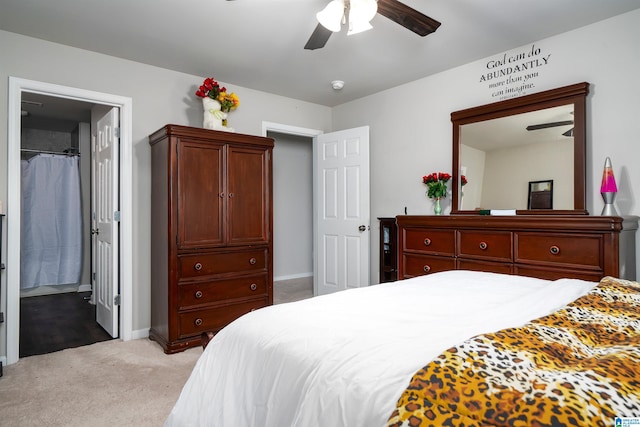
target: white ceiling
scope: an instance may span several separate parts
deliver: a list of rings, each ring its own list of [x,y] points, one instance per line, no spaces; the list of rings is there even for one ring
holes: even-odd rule
[[[324,49],[311,51],[302,49],[316,25],[315,13],[323,8],[330,0],[54,0],[0,0],[0,29],[203,77],[211,76],[223,82],[329,106],[333,106],[542,39],[635,9],[640,8],[639,0],[403,0],[406,4],[441,22],[441,27],[434,33],[423,38],[378,14],[372,22],[373,30],[347,37],[344,32],[333,34]],[[330,82],[337,79],[346,81],[343,91],[333,92]]]

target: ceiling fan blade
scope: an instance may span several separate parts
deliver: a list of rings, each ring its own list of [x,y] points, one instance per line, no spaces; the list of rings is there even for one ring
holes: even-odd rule
[[[378,13],[423,37],[431,33],[435,32],[441,23],[402,3],[397,0],[378,0]]]
[[[324,47],[332,33],[332,32],[320,24],[318,24],[303,49],[313,50]]]
[[[566,121],[552,122],[534,125],[530,125],[525,128],[529,131],[537,130],[559,126],[572,125],[574,122],[570,120]]]

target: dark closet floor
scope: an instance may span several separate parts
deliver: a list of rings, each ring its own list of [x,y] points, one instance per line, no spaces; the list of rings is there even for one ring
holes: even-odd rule
[[[96,322],[95,306],[89,303],[90,292],[73,292],[68,293],[20,298],[20,342],[19,357],[23,357],[54,352],[68,348],[78,347],[112,339],[110,335]]]

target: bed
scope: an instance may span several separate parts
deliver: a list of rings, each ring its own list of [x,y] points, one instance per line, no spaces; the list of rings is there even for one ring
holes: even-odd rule
[[[197,363],[165,425],[170,426],[335,426],[434,425],[530,425],[536,414],[536,395],[547,399],[539,412],[557,411],[565,405],[548,383],[552,383],[550,363],[535,365],[552,357],[561,375],[576,392],[566,399],[582,399],[587,411],[556,415],[555,421],[566,419],[599,421],[595,424],[579,422],[575,425],[612,425],[614,416],[640,416],[640,385],[633,372],[640,372],[640,284],[607,278],[599,283],[570,279],[550,281],[520,276],[459,270],[433,274],[264,308],[237,319],[214,337]],[[612,376],[597,395],[583,397],[580,385],[602,384],[610,371]],[[527,402],[524,417],[515,410],[518,403]],[[525,395],[528,380],[534,395]],[[543,372],[546,383],[534,377]],[[576,372],[566,367],[577,366]]]

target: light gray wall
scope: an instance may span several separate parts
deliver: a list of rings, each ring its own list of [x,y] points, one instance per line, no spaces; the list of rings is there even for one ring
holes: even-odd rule
[[[451,112],[497,101],[480,78],[487,70],[488,57],[480,60],[336,107],[332,110],[334,131],[370,124],[371,166],[371,217],[394,216],[403,212],[403,207],[407,205],[409,214],[433,214],[432,203],[426,198],[421,176],[434,171],[452,172],[452,137]],[[610,156],[619,190],[616,201],[618,213],[625,215],[640,215],[640,168],[639,119],[640,86],[636,84],[640,71],[637,42],[640,38],[640,9],[585,27],[536,42],[535,46],[550,55],[549,64],[540,69],[540,75],[535,81],[535,91],[541,91],[585,81],[591,84],[587,105],[587,208],[591,214],[599,215],[604,205],[599,191],[605,157]],[[372,234],[371,259],[371,277],[378,277],[378,257],[377,236]],[[509,52],[529,51],[531,44]],[[451,209],[448,198],[444,205],[445,213]],[[636,243],[640,245],[640,235],[636,235]],[[495,57],[502,57],[502,52],[496,52]]]
[[[150,285],[150,149],[148,143],[148,135],[168,123],[202,127],[202,103],[194,94],[206,76],[194,76],[40,40],[0,30],[0,56],[2,63],[0,70],[0,129],[0,171],[6,171],[0,175],[0,200],[6,203],[7,197],[7,126],[8,80],[11,76],[132,98],[133,110],[133,225],[133,330],[138,331],[148,330],[150,315],[149,299]],[[327,107],[237,86],[227,82],[220,82],[240,96],[241,106],[229,115],[230,124],[237,132],[257,135],[261,134],[263,121],[326,131],[331,131],[331,110]],[[6,273],[1,274],[0,310],[6,313]],[[0,324],[0,355],[6,354],[6,331],[4,324]],[[6,228],[12,220],[5,217],[4,227],[3,258],[6,253]]]
[[[274,241],[274,280],[281,280],[312,276],[313,272],[313,161],[312,138],[270,132],[268,135],[276,140],[273,155]]]
[[[563,142],[552,141],[494,150],[487,152],[485,160],[485,172],[483,182],[482,196],[480,206],[490,209],[528,209],[528,181],[553,180],[553,209],[573,209],[573,177],[573,169],[566,165],[573,165],[573,140]],[[528,159],[524,163],[520,159]]]

